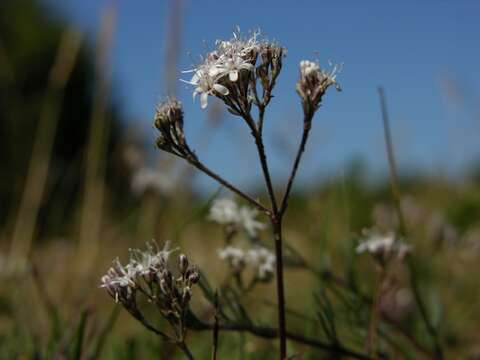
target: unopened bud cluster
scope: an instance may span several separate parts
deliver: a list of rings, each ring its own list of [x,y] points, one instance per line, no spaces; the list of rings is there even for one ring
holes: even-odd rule
[[[154,124],[160,134],[156,142],[158,148],[184,158],[190,157],[194,157],[194,153],[190,149],[186,141],[183,126],[183,112],[181,102],[173,98],[169,98],[157,106],[154,120]]]
[[[169,266],[169,257],[173,250],[169,250],[168,244],[161,250],[150,244],[146,251],[135,249],[130,250],[131,255],[128,263],[124,267],[117,258],[112,266],[101,280],[101,287],[105,288],[109,294],[137,319],[142,322],[146,321],[144,316],[139,306],[139,301],[141,297],[154,304],[161,313],[176,329],[176,334],[184,334],[185,328],[184,319],[189,307],[189,303],[192,295],[192,288],[199,280],[199,271],[195,265],[190,265],[188,258],[183,254],[178,256],[176,269]]]
[[[313,114],[321,104],[322,98],[328,88],[333,85],[335,86],[338,91],[340,87],[336,81],[336,77],[341,69],[340,67],[335,65],[330,72],[321,69],[318,63],[306,60],[300,61],[300,77],[296,87],[297,92],[302,100],[302,104],[305,114]]]

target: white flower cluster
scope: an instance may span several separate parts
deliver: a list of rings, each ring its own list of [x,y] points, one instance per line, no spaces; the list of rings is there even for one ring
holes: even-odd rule
[[[341,89],[336,80],[337,75],[341,72],[342,66],[338,65],[330,64],[332,66],[332,70],[328,71],[321,69],[318,63],[307,60],[302,60],[300,63],[300,78],[297,84],[296,89],[301,98],[306,110],[313,111],[317,109],[321,102],[323,96],[328,88],[333,85],[339,90]]]
[[[412,247],[396,239],[395,235],[391,233],[384,235],[374,233],[370,233],[367,239],[357,246],[356,251],[358,254],[366,252],[371,254],[383,264],[388,263],[391,259],[396,258],[400,260],[410,253],[412,249]]]
[[[265,247],[257,246],[247,250],[244,250],[240,248],[231,246],[226,247],[218,250],[217,252],[220,259],[227,261],[235,272],[240,273],[245,267],[251,267],[255,273],[257,278],[264,281],[271,279],[275,272],[275,264],[276,262],[274,253]]]
[[[245,206],[239,206],[236,202],[229,198],[215,199],[212,206],[210,209],[208,217],[211,220],[223,225],[228,225],[233,226],[237,229],[246,231],[249,236],[254,237],[258,236],[258,231],[265,229],[266,225],[256,220],[258,213],[256,209]]]
[[[125,266],[121,264],[118,258],[114,261],[113,265],[101,279],[101,287],[106,288],[118,302],[118,296],[119,292],[124,290],[131,291],[131,289],[136,287],[137,282],[137,278],[147,275],[160,273],[164,270],[167,270],[169,255],[177,249],[169,250],[169,242],[166,242],[163,249],[159,250],[154,244],[147,244],[147,250],[143,251],[136,249],[130,249],[130,260]]]
[[[238,81],[241,72],[253,71],[259,45],[257,41],[258,32],[254,32],[249,39],[243,39],[237,30],[230,41],[217,40],[215,50],[208,53],[200,64],[194,68],[183,73],[194,73],[190,81],[183,81],[195,87],[193,97],[195,98],[197,94],[200,95],[200,103],[202,109],[206,108],[208,103],[208,95],[214,95],[227,96],[230,90],[225,86],[230,82],[234,82]]]

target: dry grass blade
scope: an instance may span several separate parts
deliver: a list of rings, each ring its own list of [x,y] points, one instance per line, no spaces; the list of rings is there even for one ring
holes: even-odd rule
[[[38,125],[25,183],[24,190],[17,215],[12,237],[9,268],[13,270],[24,267],[28,256],[35,232],[39,210],[47,181],[52,149],[59,119],[60,108],[65,87],[72,72],[81,42],[81,35],[71,27],[64,34],[61,40],[54,64],[51,70],[40,119]]]
[[[105,187],[104,181],[105,161],[108,138],[109,125],[106,115],[109,83],[108,60],[115,24],[116,13],[114,6],[109,6],[105,11],[101,21],[101,27],[98,38],[96,64],[96,85],[93,109],[90,122],[89,141],[87,147],[83,205],[81,214],[80,237],[79,242],[83,271],[87,272],[97,253],[103,211],[102,211]]]

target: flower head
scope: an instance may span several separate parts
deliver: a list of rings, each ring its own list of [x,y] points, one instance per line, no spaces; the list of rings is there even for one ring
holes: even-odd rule
[[[231,94],[231,90],[238,87],[238,82],[242,80],[242,85],[245,89],[248,88],[249,74],[253,72],[255,68],[255,63],[258,53],[258,45],[257,38],[258,32],[253,33],[251,37],[247,39],[243,39],[238,30],[234,32],[233,38],[227,41],[221,40],[216,40],[216,49],[210,52],[202,59],[201,63],[190,70],[185,71],[185,73],[194,73],[190,81],[181,80],[187,83],[194,86],[193,97],[200,94],[200,103],[202,109],[206,108],[208,103],[208,96],[216,96],[229,103],[226,97]]]
[[[182,254],[178,257],[177,270],[170,266],[169,259],[171,255],[176,249],[170,249],[168,241],[161,250],[154,243],[147,244],[147,250],[130,249],[130,258],[128,264],[123,266],[117,258],[113,265],[101,279],[101,285],[116,301],[121,303],[131,314],[141,321],[143,317],[137,303],[137,296],[144,296],[148,302],[155,303],[158,309],[171,320],[171,324],[177,324],[181,332],[185,330],[182,324],[184,314],[188,310],[188,305],[191,295],[191,287],[199,281],[199,271],[195,265],[191,265],[186,256]]]
[[[275,265],[276,261],[274,253],[262,246],[255,246],[249,249],[245,250],[241,248],[232,246],[227,246],[227,247],[219,249],[217,251],[219,258],[228,262],[231,269],[235,274],[239,274],[247,267],[253,270],[255,278],[261,281],[267,281],[271,279],[275,272]]]
[[[386,235],[382,235],[374,233],[368,234],[368,238],[358,245],[356,249],[357,255],[366,252],[369,253],[382,264],[386,264],[391,260],[395,258],[401,260],[411,252],[411,246],[404,243],[397,239],[393,233],[390,233]]]
[[[256,237],[259,231],[265,229],[266,225],[256,219],[258,212],[256,209],[245,206],[239,206],[232,199],[226,198],[216,199],[213,203],[208,216],[209,219],[223,225],[233,226],[237,230],[244,230],[250,237]]]
[[[264,281],[268,280],[272,278],[275,272],[275,267],[276,261],[275,254],[267,248],[259,246],[256,246],[247,252],[247,261],[250,265],[254,266],[257,270],[257,278]]]
[[[305,112],[314,112],[320,105],[323,96],[328,88],[333,85],[340,91],[340,87],[335,79],[341,70],[341,66],[334,65],[330,72],[321,69],[318,63],[306,60],[300,61],[300,78],[297,84],[296,89],[302,100],[303,107]]]

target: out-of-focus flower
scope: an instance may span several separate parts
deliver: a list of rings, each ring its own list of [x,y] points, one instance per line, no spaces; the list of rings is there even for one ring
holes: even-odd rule
[[[231,246],[227,246],[227,247],[216,250],[219,258],[228,262],[234,273],[239,273],[245,268],[247,261],[247,257],[245,251],[239,248]]]
[[[393,233],[390,233],[385,235],[374,233],[369,233],[367,238],[357,246],[356,250],[357,254],[367,252],[370,254],[383,265],[387,264],[391,260],[395,258],[401,260],[411,252],[411,246],[404,243],[397,239]]]
[[[257,275],[258,279],[265,281],[270,279],[274,276],[275,270],[276,258],[274,253],[268,249],[264,247],[257,246],[247,251],[247,261],[250,265],[254,266],[257,270]]]
[[[267,281],[271,279],[275,272],[275,267],[276,259],[274,253],[265,247],[259,246],[255,246],[249,249],[245,250],[241,248],[232,246],[227,246],[227,247],[219,249],[217,251],[219,258],[228,262],[233,272],[237,274],[241,273],[245,268],[249,267],[254,271],[256,279],[263,281]]]
[[[166,173],[158,169],[154,169],[149,167],[141,167],[135,171],[132,177],[131,184],[132,191],[137,195],[141,195],[150,190],[164,195],[171,194],[176,184],[170,173]]]
[[[242,226],[249,235],[253,237],[257,236],[258,232],[266,228],[266,224],[263,223],[256,220],[258,213],[256,209],[245,206],[242,206],[239,211],[238,218],[238,224]]]
[[[266,225],[256,219],[258,212],[256,209],[246,206],[239,207],[232,199],[226,198],[216,199],[213,203],[208,216],[209,219],[223,225],[233,226],[238,230],[244,230],[249,236],[256,237],[259,231],[265,229]]]
[[[233,200],[229,198],[221,198],[214,200],[209,212],[208,218],[211,220],[224,225],[236,223],[238,220],[239,209],[237,203]]]

